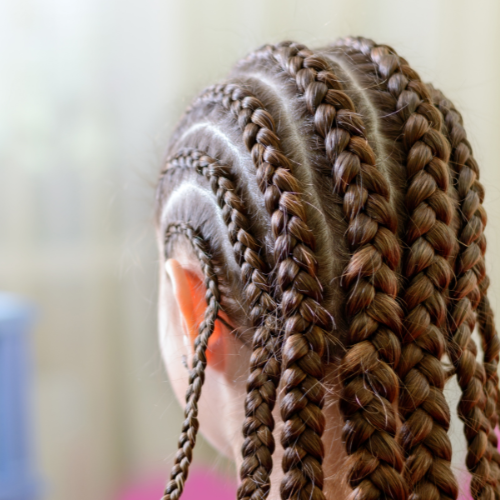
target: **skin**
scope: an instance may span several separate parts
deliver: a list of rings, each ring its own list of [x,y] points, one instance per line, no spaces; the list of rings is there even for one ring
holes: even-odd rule
[[[242,461],[240,452],[243,441],[241,426],[244,419],[244,404],[249,363],[251,352],[221,321],[217,321],[215,329],[208,346],[208,364],[206,370],[206,378],[199,406],[200,430],[208,441],[221,453],[234,460],[238,471]],[[188,386],[188,371],[183,362],[183,358],[191,366],[194,353],[194,342],[206,307],[204,279],[198,264],[187,257],[167,260],[160,282],[160,342],[162,354],[173,389],[181,405],[185,407],[185,393]],[[329,394],[324,410],[328,426],[323,437],[326,453],[324,465],[325,481],[325,493],[328,498],[342,500],[348,496],[348,488],[345,483],[346,457],[341,438],[342,420],[339,412],[335,368],[331,368],[324,382]],[[281,431],[281,421],[278,401],[274,410],[276,450],[273,456],[275,465],[271,478],[272,485],[269,500],[280,500],[279,487],[282,476],[281,466],[282,449],[279,443]]]

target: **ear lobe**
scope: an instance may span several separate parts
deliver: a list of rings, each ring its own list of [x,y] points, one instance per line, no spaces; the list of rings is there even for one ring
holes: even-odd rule
[[[190,355],[191,361],[194,354],[194,344],[199,332],[199,328],[204,318],[205,311],[207,307],[206,298],[206,288],[204,282],[194,273],[182,267],[180,263],[174,259],[170,259],[166,261],[165,268],[172,282],[174,295],[178,306],[183,323],[184,334],[186,341],[190,348]],[[222,371],[225,367],[225,345],[224,336],[229,334],[228,328],[218,319],[215,323],[215,328],[209,340],[206,354],[208,364],[215,369]]]

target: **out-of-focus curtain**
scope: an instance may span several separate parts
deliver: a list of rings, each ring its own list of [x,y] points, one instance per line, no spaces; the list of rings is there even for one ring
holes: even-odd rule
[[[392,45],[427,79],[443,90],[460,106],[482,170],[482,179],[487,188],[488,230],[488,267],[493,283],[491,293],[493,305],[497,308],[499,287],[500,171],[498,167],[500,122],[500,3],[496,0],[421,0],[417,2],[394,0],[85,0],[3,0],[0,7],[0,288],[25,295],[38,305],[39,319],[34,336],[35,385],[33,414],[39,467],[45,480],[45,497],[52,500],[110,500],[122,483],[155,471],[168,471],[182,416],[167,382],[156,344],[156,261],[152,207],[154,186],[168,134],[193,94],[224,76],[234,61],[263,43],[291,39],[317,46],[348,34],[361,35]],[[202,444],[198,460],[211,460],[211,450]]]

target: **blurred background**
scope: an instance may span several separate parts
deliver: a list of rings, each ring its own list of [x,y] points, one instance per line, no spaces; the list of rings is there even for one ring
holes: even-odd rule
[[[314,47],[348,34],[367,36],[395,47],[419,71],[424,80],[430,80],[459,105],[482,168],[482,179],[487,188],[488,232],[488,268],[492,278],[491,301],[498,312],[500,209],[499,133],[500,129],[500,3],[496,0],[376,0],[42,0],[3,0],[0,4],[0,290],[18,294],[30,303],[29,368],[32,373],[28,407],[32,467],[43,500],[122,500],[144,484],[162,484],[172,462],[182,414],[172,394],[157,348],[156,315],[157,260],[153,223],[153,193],[167,138],[181,112],[199,90],[223,77],[237,59],[264,43],[292,39]],[[201,441],[195,459],[222,474],[232,474],[231,466]],[[159,498],[158,490],[140,500]]]

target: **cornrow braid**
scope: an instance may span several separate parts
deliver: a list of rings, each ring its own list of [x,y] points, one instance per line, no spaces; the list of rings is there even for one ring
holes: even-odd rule
[[[347,344],[350,348],[342,361],[341,374],[343,385],[341,405],[345,421],[344,436],[347,451],[351,456],[349,483],[354,490],[353,496],[360,500],[383,497],[402,500],[408,497],[407,486],[401,475],[403,467],[403,455],[396,441],[397,419],[392,405],[397,398],[398,380],[393,370],[399,363],[402,311],[396,300],[398,285],[395,271],[399,264],[400,254],[398,242],[395,235],[397,220],[394,210],[389,201],[389,185],[375,165],[375,156],[364,134],[364,123],[326,60],[299,44],[285,42],[275,46],[267,46],[248,56],[250,60],[270,60],[296,82],[298,94],[313,117],[316,134],[332,166],[333,190],[342,197],[345,216],[348,222],[347,239],[353,253],[343,275],[343,286],[348,290],[347,313],[350,320]]]
[[[453,216],[453,206],[447,194],[450,176],[448,171],[449,149],[447,141],[440,131],[441,115],[432,103],[429,91],[415,72],[390,47],[377,45],[372,41],[360,38],[346,38],[337,44],[369,57],[380,79],[379,87],[394,97],[395,111],[402,120],[402,133],[399,139],[406,154],[406,167],[408,182],[405,204],[410,215],[404,238],[408,248],[403,270],[408,285],[402,293],[407,310],[405,321],[405,336],[399,372],[402,379],[399,406],[405,420],[400,435],[402,444],[407,454],[406,473],[412,492],[411,498],[457,498],[458,487],[450,467],[452,450],[447,432],[450,424],[450,412],[443,393],[445,374],[440,360],[445,351],[447,338],[446,329],[448,289],[453,273],[449,260],[453,257],[455,237],[450,227]]]
[[[451,310],[451,323],[457,358],[464,367],[456,371],[463,393],[459,408],[459,414],[465,424],[465,432],[471,447],[467,462],[470,471],[474,474],[471,486],[474,498],[479,497],[483,484],[477,485],[478,477],[476,470],[480,466],[483,455],[490,454],[494,459],[491,465],[490,483],[496,490],[497,498],[500,497],[499,472],[500,455],[498,451],[498,440],[494,430],[498,423],[498,416],[496,408],[498,397],[498,364],[499,342],[494,326],[493,317],[482,319],[480,329],[483,333],[484,366],[476,362],[477,348],[471,336],[476,324],[476,311],[481,301],[487,301],[486,290],[481,291],[481,284],[488,281],[484,261],[486,246],[484,231],[486,223],[486,213],[482,205],[484,198],[484,190],[479,180],[479,168],[474,158],[463,124],[463,119],[452,103],[439,90],[433,89],[433,98],[438,108],[442,112],[447,133],[452,149],[450,165],[454,174],[459,200],[459,210],[462,222],[458,238],[460,250],[456,263],[455,273],[454,300]],[[488,436],[490,445],[488,450],[484,450],[484,439],[479,435],[482,431]],[[483,325],[488,324],[485,338]],[[490,422],[484,422],[485,416]]]
[[[178,500],[182,493],[187,479],[193,451],[199,426],[198,417],[198,404],[205,377],[206,359],[206,353],[208,341],[214,330],[215,323],[220,309],[220,295],[217,276],[214,270],[208,250],[208,245],[199,232],[188,223],[182,222],[176,222],[167,226],[165,233],[165,243],[176,235],[185,236],[190,242],[201,264],[203,273],[205,277],[207,308],[205,312],[204,319],[199,328],[199,332],[195,342],[195,350],[192,369],[189,375],[189,384],[186,394],[186,405],[184,413],[185,419],[182,426],[182,431],[178,443],[178,449],[168,482],[162,500]]]
[[[236,184],[229,166],[220,164],[217,160],[195,149],[186,149],[167,161],[167,166],[161,175],[166,175],[178,169],[193,169],[208,180],[220,206],[237,262],[241,267],[241,275],[244,286],[244,292],[250,308],[249,314],[252,325],[256,327],[253,342],[248,389],[245,405],[246,420],[243,426],[244,442],[242,450],[243,458],[240,474],[242,482],[238,491],[238,499],[247,499],[266,498],[269,492],[270,484],[269,476],[273,467],[272,456],[275,446],[273,434],[274,422],[272,411],[275,405],[277,386],[280,378],[279,343],[278,331],[274,320],[276,313],[276,303],[269,294],[270,286],[268,282],[269,267],[259,254],[261,246],[250,232],[251,225],[243,200],[237,195]]]
[[[321,381],[324,371],[322,360],[325,350],[325,336],[333,329],[333,318],[321,305],[323,298],[322,286],[317,276],[318,264],[314,253],[315,238],[307,223],[306,211],[301,198],[299,185],[291,170],[289,159],[283,154],[273,118],[260,101],[247,90],[235,84],[213,86],[201,97],[201,101],[219,103],[234,116],[243,134],[243,140],[252,157],[257,173],[257,183],[264,196],[265,206],[271,217],[272,234],[275,240],[274,254],[277,289],[272,290],[279,296],[284,333],[282,349],[283,380],[285,396],[281,405],[281,414],[285,424],[281,441],[285,451],[283,461],[285,476],[280,489],[282,499],[297,498],[325,499],[322,492],[324,479],[322,468],[324,449],[321,439],[326,424],[322,411],[325,391]]]

